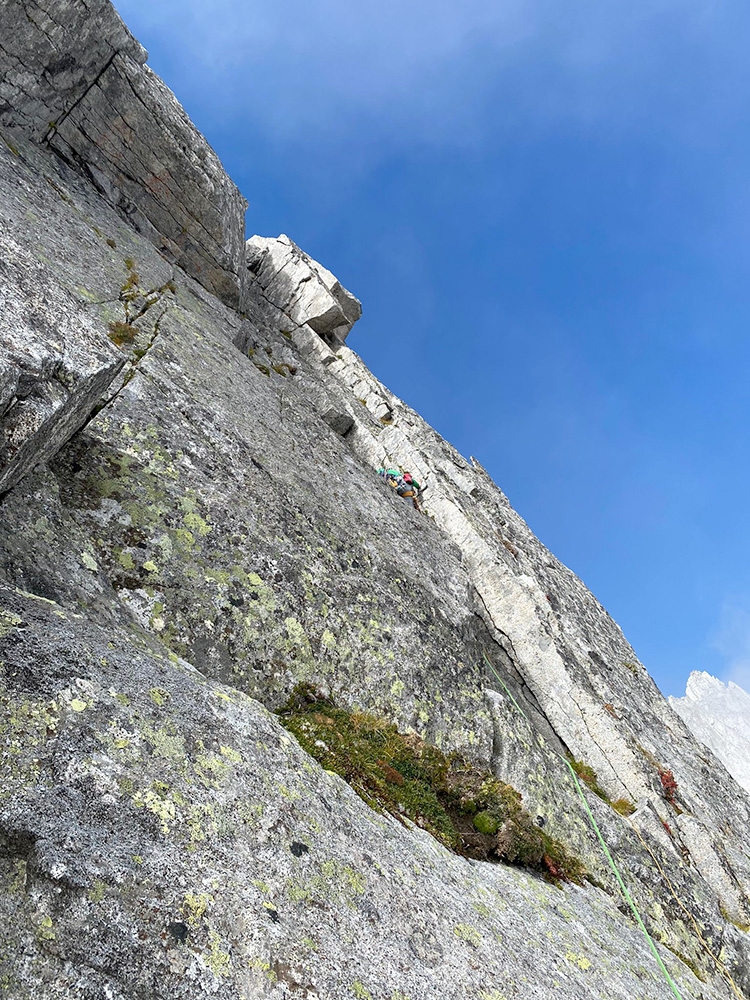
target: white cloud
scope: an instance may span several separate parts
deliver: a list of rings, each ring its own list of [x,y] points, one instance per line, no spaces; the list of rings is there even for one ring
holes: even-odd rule
[[[489,129],[500,131],[521,121],[525,128],[571,118],[584,126],[594,121],[618,129],[645,111],[644,90],[655,100],[669,100],[672,83],[669,54],[673,48],[697,47],[696,72],[700,70],[700,55],[721,28],[714,0],[568,0],[451,0],[381,0],[376,4],[352,4],[350,0],[279,0],[272,4],[249,4],[244,0],[147,0],[118,0],[117,6],[136,34],[153,31],[169,42],[174,54],[171,67],[185,78],[170,81],[183,92],[184,85],[207,88],[218,115],[241,111],[255,124],[282,139],[289,136],[345,141],[352,129],[364,128],[380,138],[408,129],[412,141],[462,144]]]

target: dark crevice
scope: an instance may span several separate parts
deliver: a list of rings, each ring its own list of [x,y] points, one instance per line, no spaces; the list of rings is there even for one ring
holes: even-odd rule
[[[81,94],[60,117],[59,120],[51,124],[49,129],[40,142],[48,144],[54,134],[58,131],[59,127],[69,116],[88,94],[92,88],[96,86],[112,64],[115,58],[119,54],[119,50],[115,50],[95,78]]]

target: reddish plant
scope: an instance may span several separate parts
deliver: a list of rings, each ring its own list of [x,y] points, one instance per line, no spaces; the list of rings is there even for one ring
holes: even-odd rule
[[[678,790],[678,785],[672,771],[659,768],[659,774],[665,797],[670,804],[674,804],[675,797]]]
[[[543,856],[543,863],[548,873],[552,879],[559,880],[567,880],[565,868],[546,853]]]
[[[673,834],[670,826],[666,821],[662,820],[662,824],[665,830],[670,837],[671,838],[673,838]]]

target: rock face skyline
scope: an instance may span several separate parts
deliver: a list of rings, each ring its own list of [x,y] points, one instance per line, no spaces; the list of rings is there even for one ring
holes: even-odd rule
[[[0,12],[0,296],[0,489],[0,984],[13,998],[401,998],[714,998],[750,996],[750,798],[664,699],[616,624],[582,583],[539,542],[476,460],[467,460],[375,378],[344,342],[361,309],[355,296],[286,236],[244,239],[244,200],[174,97],[145,65],[146,55],[106,0],[8,2]],[[349,710],[371,714],[514,785],[535,822],[584,862],[588,881],[554,885],[528,869],[460,858],[412,823],[378,813],[300,747],[273,714],[304,683]],[[384,464],[410,469],[427,488],[421,514],[397,496],[374,472]],[[608,863],[566,761],[585,778],[583,793],[651,939],[648,944]]]

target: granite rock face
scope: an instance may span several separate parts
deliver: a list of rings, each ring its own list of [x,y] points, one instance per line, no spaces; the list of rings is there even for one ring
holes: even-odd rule
[[[14,240],[4,225],[0,233],[0,388],[0,494],[6,492],[37,464],[53,457],[90,416],[95,405],[123,367],[124,360],[114,345],[107,340],[72,295],[50,281],[46,268]]]
[[[731,681],[727,685],[704,671],[694,671],[689,675],[685,696],[681,698],[669,697],[669,703],[685,722],[696,737],[713,751],[740,785],[750,793],[750,694]]]
[[[0,123],[5,127],[21,127],[36,141],[42,141],[52,128],[66,117],[108,67],[118,53],[128,56],[141,66],[146,60],[146,52],[127,30],[109,0],[7,0],[0,9],[0,56],[2,60],[2,74],[0,78]]]
[[[194,126],[169,89],[145,65],[146,51],[133,39],[108,0],[9,0],[0,12],[0,122],[11,129],[10,135],[20,132],[49,147],[92,181],[100,193],[170,260],[233,308],[240,307],[244,275],[244,213],[247,203],[226,174],[215,153]]]
[[[314,765],[262,705],[235,690],[213,682],[133,628],[102,628],[83,615],[17,592],[0,590],[0,644],[5,664],[1,701],[10,716],[2,778],[15,794],[0,796],[0,976],[6,996],[175,1000],[199,997],[422,998],[560,997],[564,1000],[662,998],[667,987],[633,927],[595,889],[560,890],[526,873],[457,858],[427,835],[369,811],[345,783]],[[713,1000],[726,994],[696,980],[684,964],[665,951],[665,959],[685,1000]]]
[[[70,314],[94,351],[121,369],[80,432],[12,485],[0,502],[0,769],[1,984],[10,997],[233,997],[409,998],[664,997],[673,994],[623,900],[562,757],[595,767],[603,798],[586,789],[586,799],[683,999],[750,996],[750,798],[667,705],[614,622],[578,579],[542,546],[476,461],[467,461],[378,381],[342,342],[360,308],[332,275],[288,241],[253,238],[242,254],[243,311],[222,302],[76,164],[68,152],[16,126],[0,147],[1,263],[17,314],[51,346]],[[458,859],[421,831],[380,816],[306,755],[269,713],[304,681],[346,706],[371,712],[486,767],[518,789],[535,820],[582,858],[592,878],[584,887],[554,887],[523,870]],[[428,486],[421,515],[374,474],[383,462],[411,469]],[[11,392],[11,327],[3,328],[1,387]]]

